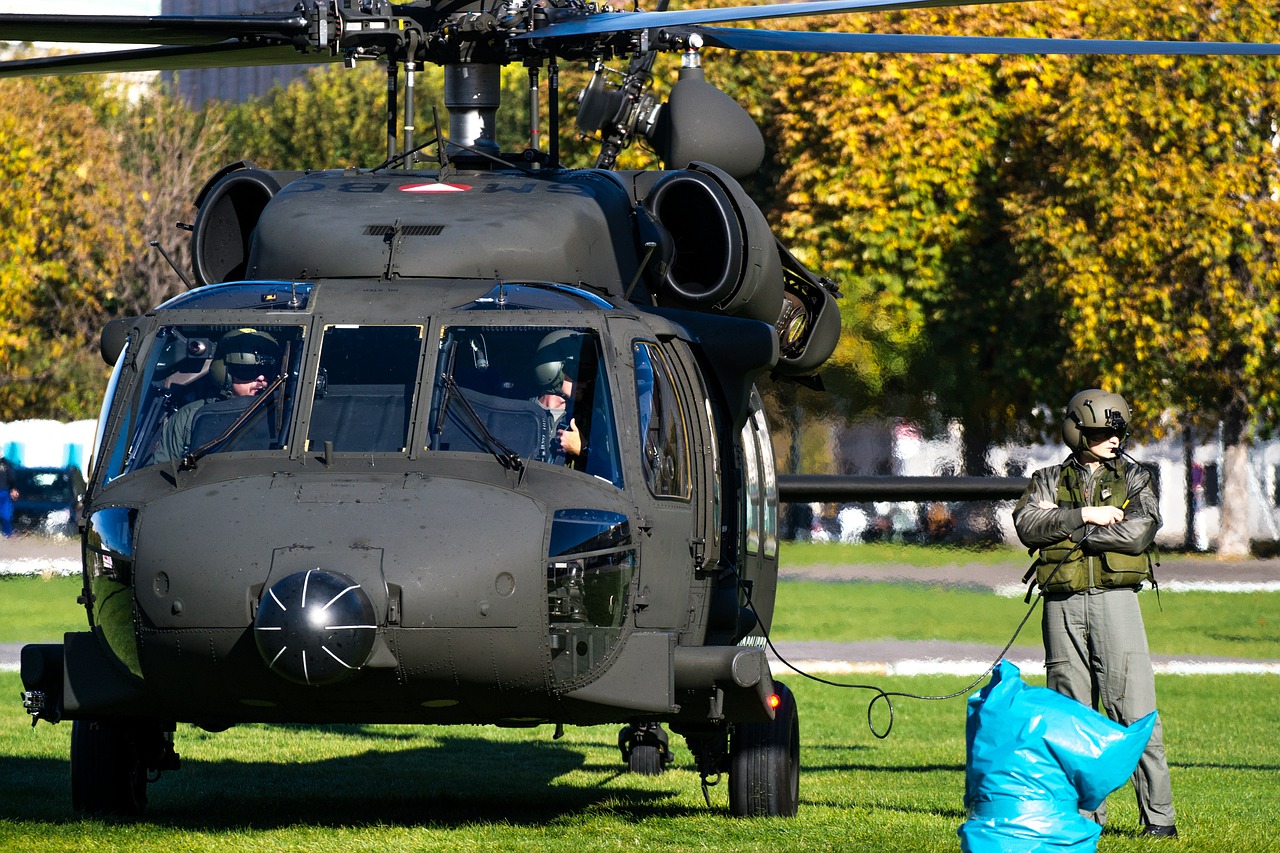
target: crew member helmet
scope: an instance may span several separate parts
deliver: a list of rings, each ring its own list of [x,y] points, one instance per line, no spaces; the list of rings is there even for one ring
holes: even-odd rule
[[[545,391],[559,392],[565,379],[576,379],[579,355],[581,350],[580,333],[569,330],[558,330],[547,335],[539,343],[535,356],[534,372],[539,388]]]
[[[1117,431],[1122,441],[1128,436],[1128,426],[1131,415],[1129,406],[1120,395],[1099,389],[1088,389],[1074,395],[1068,404],[1062,426],[1062,438],[1070,450],[1075,451],[1086,449],[1087,444],[1083,431],[1104,429]]]
[[[279,346],[275,338],[266,332],[250,328],[243,328],[227,332],[217,344],[214,358],[210,365],[210,377],[219,389],[226,391],[230,389],[234,372],[238,372],[238,368],[244,368],[247,373],[257,368],[256,374],[271,378],[277,374],[279,361]]]

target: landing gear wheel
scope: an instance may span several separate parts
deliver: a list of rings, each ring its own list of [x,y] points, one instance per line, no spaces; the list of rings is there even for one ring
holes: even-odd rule
[[[72,725],[71,746],[71,775],[72,805],[77,812],[101,815],[127,817],[140,815],[146,803],[147,768],[141,756],[136,733],[127,726],[112,722],[77,720]]]
[[[781,682],[774,682],[775,692],[779,700],[774,719],[766,723],[747,723],[735,725],[730,738],[729,775],[729,807],[732,815],[739,817],[793,816],[797,815],[799,796],[800,746],[798,712],[793,694]]]
[[[662,774],[672,759],[667,732],[657,723],[643,723],[624,727],[619,734],[618,743],[622,758],[628,765],[629,771],[636,774],[653,776]]]
[[[629,756],[628,763],[629,771],[636,774],[653,776],[660,775],[663,771],[662,753],[659,747],[645,744],[633,747]]]

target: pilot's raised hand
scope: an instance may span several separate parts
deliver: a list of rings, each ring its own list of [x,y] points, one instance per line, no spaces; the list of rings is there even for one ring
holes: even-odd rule
[[[557,430],[557,439],[564,454],[569,457],[575,457],[581,454],[582,448],[582,440],[576,424],[576,419],[571,418],[567,427],[563,427]]]

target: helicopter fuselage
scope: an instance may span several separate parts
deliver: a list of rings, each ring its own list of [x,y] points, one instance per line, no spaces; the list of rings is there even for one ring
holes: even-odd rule
[[[282,173],[235,167],[213,178],[199,198],[192,245],[198,286],[140,317],[122,318],[103,329],[103,356],[115,366],[103,406],[83,518],[85,630],[23,649],[24,706],[37,720],[73,719],[73,804],[79,809],[135,814],[155,773],[178,765],[171,734],[179,722],[216,730],[243,723],[626,724],[618,744],[634,770],[657,773],[670,757],[663,722],[686,737],[705,779],[727,769],[737,781],[734,813],[794,813],[795,796],[760,804],[798,784],[797,719],[791,694],[771,677],[765,650],[777,579],[777,476],[757,379],[770,372],[806,373],[829,355],[839,328],[830,290],[780,247],[737,183],[711,165],[671,172],[611,174],[600,170]]]
[[[244,721],[489,723],[596,722],[637,718],[768,718],[769,671],[758,638],[770,619],[776,564],[776,490],[758,398],[740,413],[727,403],[692,334],[673,320],[563,285],[465,280],[333,279],[301,283],[230,283],[199,288],[139,320],[119,361],[104,411],[94,490],[86,512],[85,583],[91,630],[67,637],[61,717],[144,716],[220,727]],[[250,329],[269,335],[283,350],[280,385],[219,445],[232,414],[196,431],[183,456],[157,461],[166,422],[184,405],[179,380],[197,383],[219,332]],[[592,385],[594,397],[574,414],[591,433],[577,461],[546,454],[555,441],[537,417],[531,368],[539,341],[562,329],[575,335],[579,386]],[[335,618],[293,625],[291,640],[272,644],[261,623],[272,600],[294,612],[328,606]],[[773,356],[771,331],[761,322],[720,320],[739,327],[746,379]],[[361,607],[306,596],[281,602],[293,577],[305,584],[335,577]]]

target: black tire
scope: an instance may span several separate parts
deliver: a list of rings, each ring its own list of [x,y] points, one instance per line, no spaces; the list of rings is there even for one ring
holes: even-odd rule
[[[784,684],[775,681],[775,691],[780,700],[772,722],[736,724],[730,738],[729,804],[731,815],[738,817],[792,817],[797,814],[799,801],[800,745],[798,712],[794,696]]]
[[[73,808],[77,812],[102,816],[131,817],[139,815],[146,804],[146,768],[141,758],[135,733],[121,724],[98,721],[75,720],[72,727],[71,744],[71,783]]]
[[[665,769],[662,750],[658,745],[638,744],[631,748],[628,758],[629,771],[638,775],[656,776],[662,774]]]

